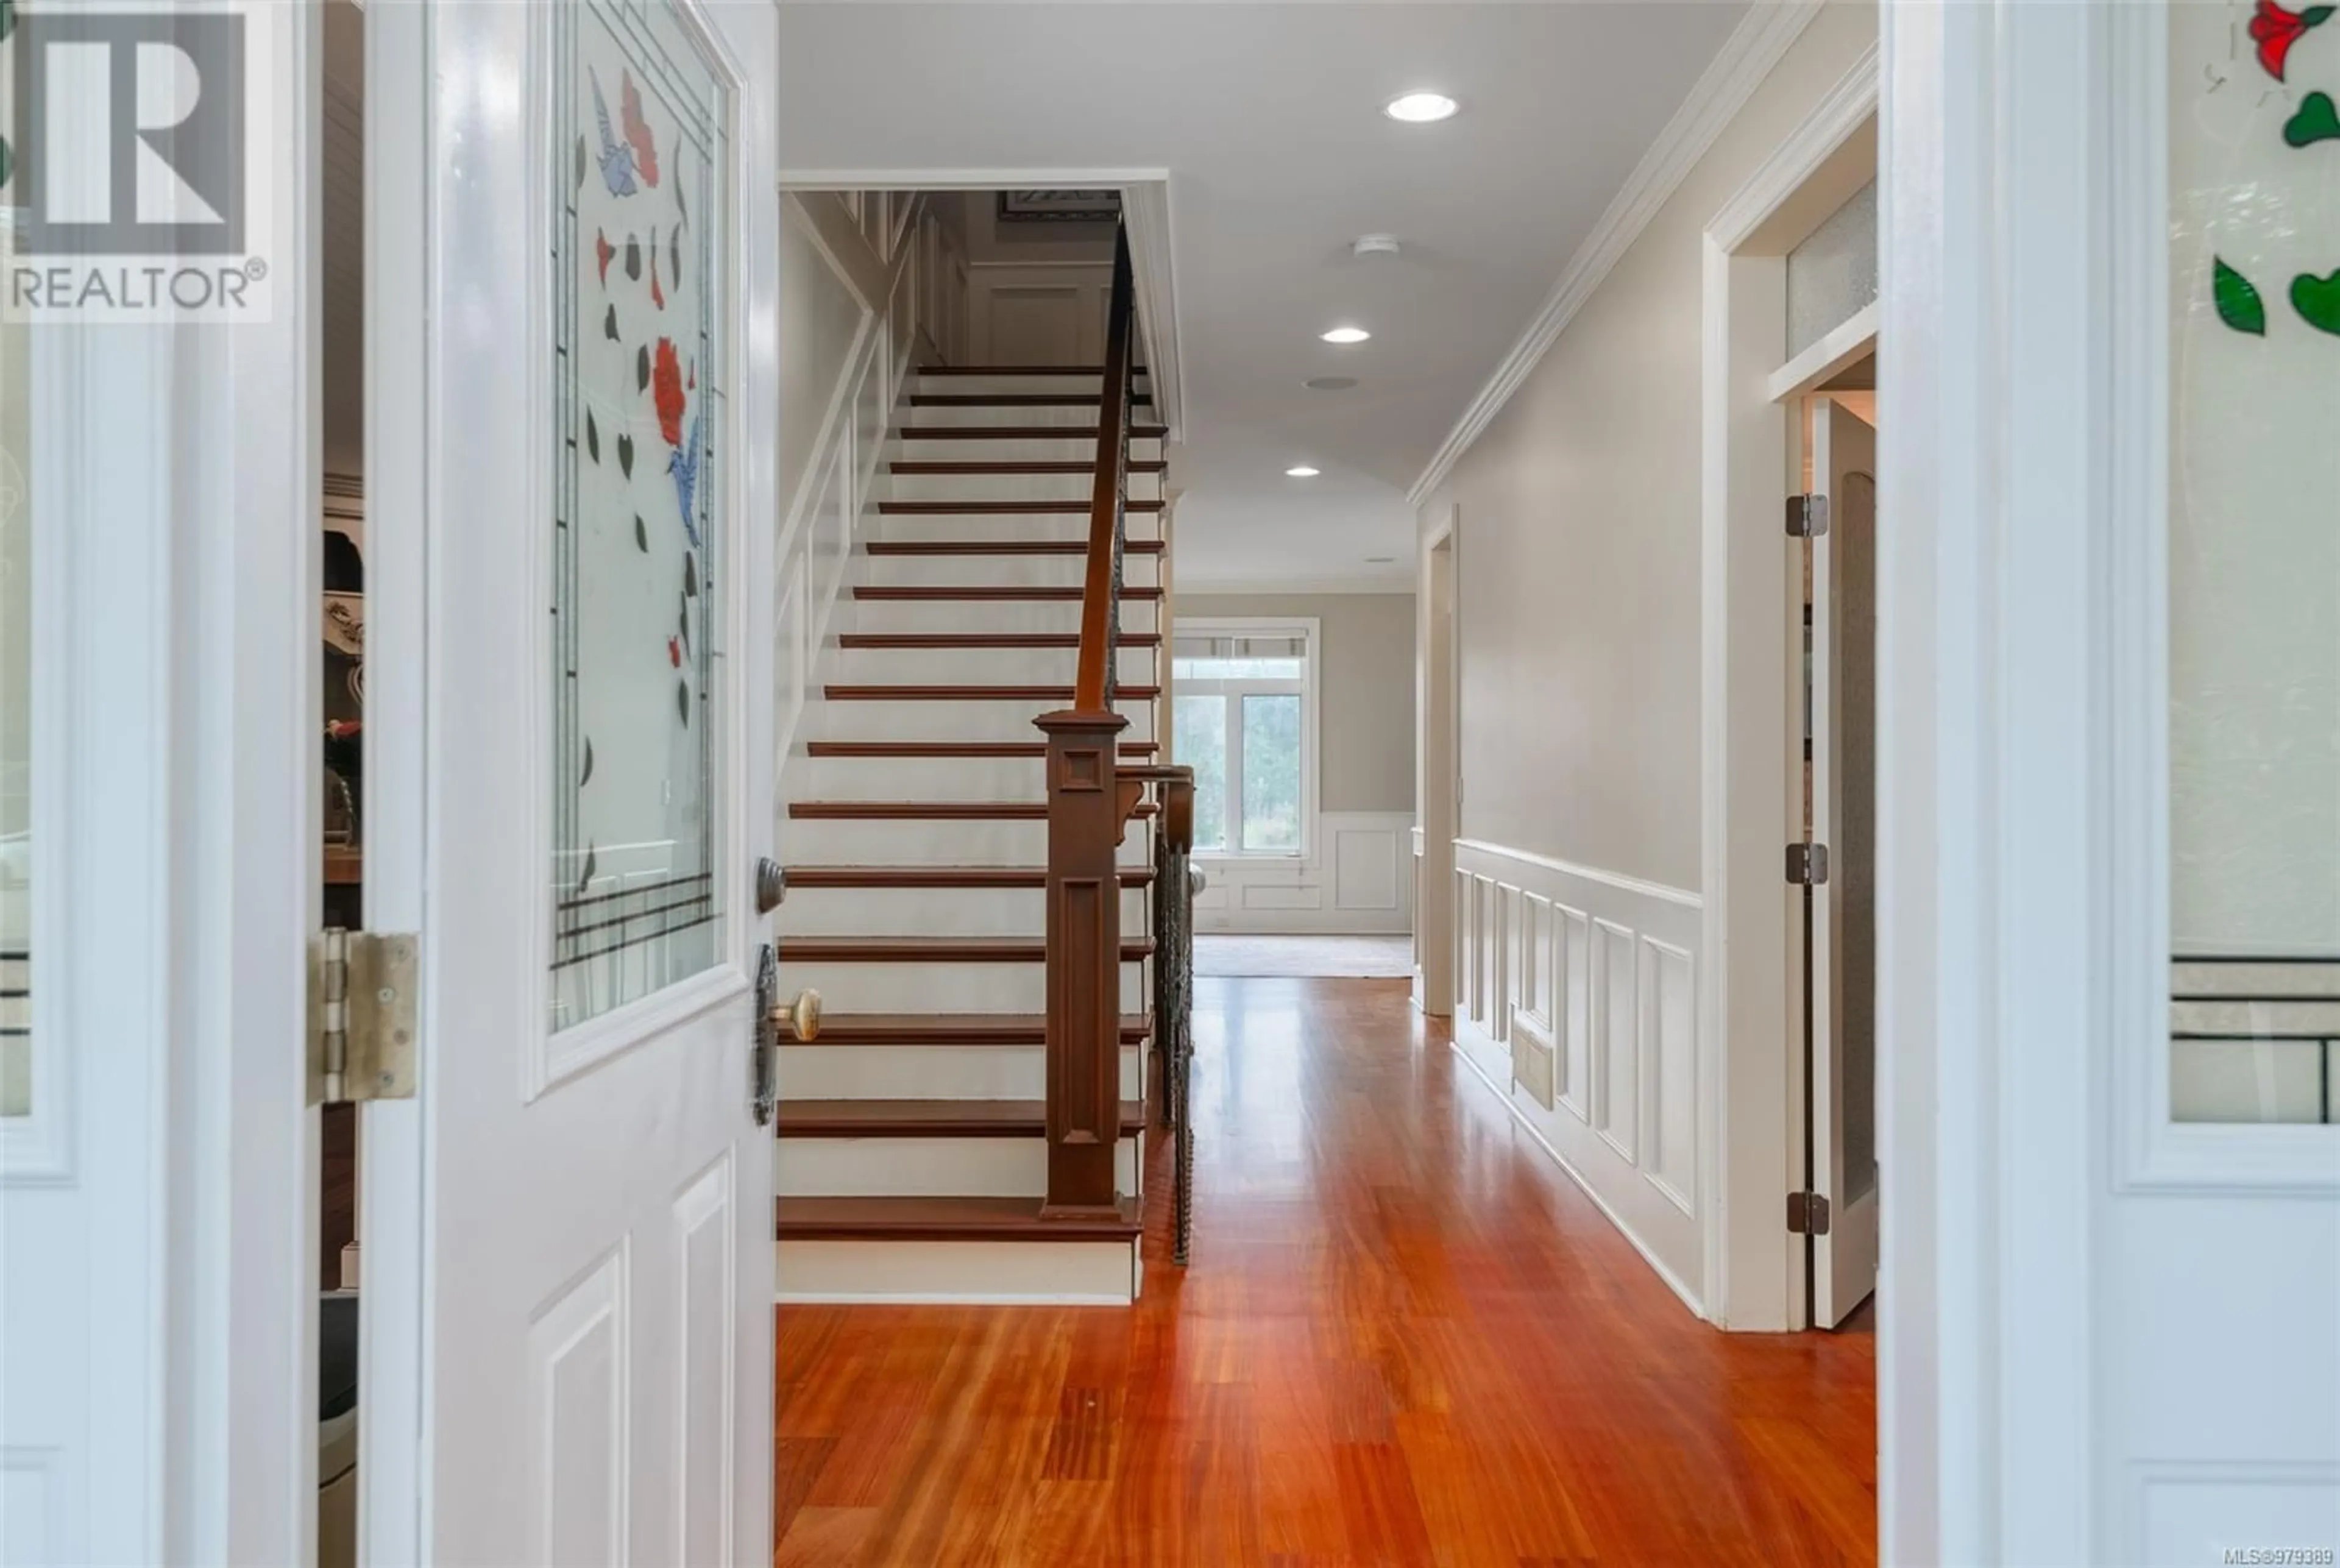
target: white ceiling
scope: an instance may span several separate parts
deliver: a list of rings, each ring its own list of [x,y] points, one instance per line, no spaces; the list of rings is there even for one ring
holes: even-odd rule
[[[1000,171],[1093,169],[1168,168],[1188,445],[1176,462],[1183,583],[1411,583],[1414,526],[1404,492],[1543,302],[1563,266],[1741,16],[1740,3],[1562,3],[1557,4],[795,4],[784,7],[780,138],[785,169]],[[1402,126],[1379,113],[1386,99],[1418,87],[1457,97],[1463,112],[1442,125]],[[1403,255],[1353,259],[1350,241],[1377,231],[1402,237]],[[1348,321],[1374,332],[1369,344],[1338,349],[1316,334]],[[1320,393],[1301,383],[1327,373],[1359,377],[1355,390]],[[1303,461],[1324,470],[1319,480],[1289,481],[1282,471]]]

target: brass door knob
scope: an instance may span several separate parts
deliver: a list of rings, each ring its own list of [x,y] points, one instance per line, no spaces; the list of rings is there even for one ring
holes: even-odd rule
[[[774,1005],[768,1016],[774,1027],[785,1027],[790,1029],[796,1040],[800,1043],[812,1041],[818,1034],[822,1012],[821,997],[817,990],[808,988],[798,994],[794,1002]]]

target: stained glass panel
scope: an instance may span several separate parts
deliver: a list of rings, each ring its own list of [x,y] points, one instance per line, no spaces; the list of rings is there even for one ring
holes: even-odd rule
[[[2246,3],[2169,5],[2171,467],[2169,476],[2169,789],[2173,1116],[2180,1121],[2315,1123],[2340,1116],[2340,444],[2332,438],[2340,341],[2340,32],[2329,9]]]
[[[674,8],[639,0],[583,0],[558,9],[555,239],[556,540],[551,627],[555,681],[552,1027],[571,1027],[712,968],[720,954],[723,910],[715,872],[722,744],[717,680],[723,602],[721,446],[726,368],[721,360],[726,146],[724,89]]]

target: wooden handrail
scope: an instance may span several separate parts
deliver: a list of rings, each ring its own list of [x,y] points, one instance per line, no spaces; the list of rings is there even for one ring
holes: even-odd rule
[[[1074,700],[1075,710],[1091,713],[1109,710],[1124,538],[1133,333],[1133,275],[1125,231],[1117,226],[1092,496],[1079,650]]]

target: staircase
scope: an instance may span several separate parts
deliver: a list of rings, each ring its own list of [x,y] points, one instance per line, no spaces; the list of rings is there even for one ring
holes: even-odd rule
[[[1113,1210],[1042,1214],[1049,1182],[1046,905],[1050,833],[1041,713],[1072,707],[1098,457],[1102,370],[954,367],[921,374],[897,439],[854,605],[828,663],[836,674],[782,775],[789,804],[780,839],[789,893],[779,912],[779,954],[789,986],[818,989],[826,1014],[816,1038],[782,1043],[775,1224],[783,1300],[1130,1301],[1138,1291],[1142,1148],[1147,1131],[1155,806],[1140,804],[1119,848],[1119,1120]],[[1115,709],[1129,721],[1119,740],[1124,766],[1156,758],[1165,437],[1140,390],[1131,415]]]

